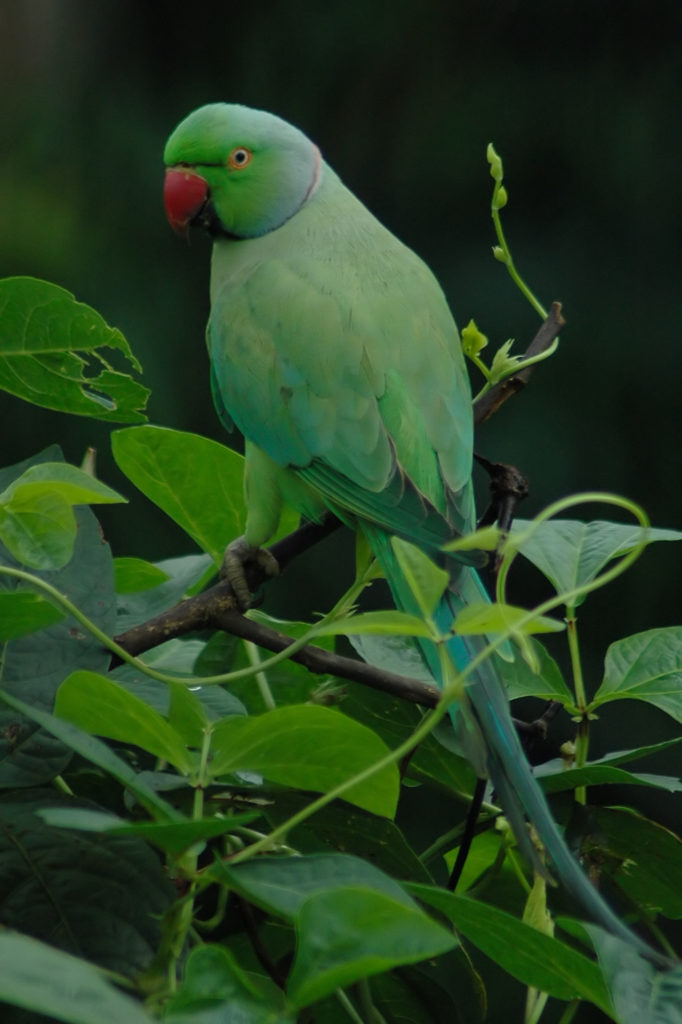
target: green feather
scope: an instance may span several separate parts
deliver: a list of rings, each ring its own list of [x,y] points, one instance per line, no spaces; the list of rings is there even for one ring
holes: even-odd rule
[[[246,438],[247,541],[262,546],[275,531],[283,500],[314,520],[327,508],[365,532],[385,572],[398,606],[414,611],[414,601],[391,549],[390,536],[396,534],[417,544],[449,568],[451,583],[436,614],[441,631],[448,632],[455,612],[468,602],[485,599],[481,582],[471,568],[438,552],[444,541],[473,528],[471,395],[457,330],[440,287],[425,263],[387,231],[341,182],[302,133],[274,116],[236,106],[213,104],[190,115],[174,132],[166,148],[166,163],[188,167],[206,180],[213,216],[199,215],[214,233],[211,281],[211,314],[207,333],[216,402],[223,423],[234,423]],[[525,826],[525,816],[533,821],[563,882],[589,915],[651,957],[657,956],[621,924],[589,883],[569,853],[522,752],[493,662],[489,658],[473,676],[466,697],[450,711],[455,728],[478,773],[488,772],[524,851],[537,863]],[[450,657],[461,672],[486,641],[454,637],[447,643]],[[438,681],[441,672],[435,647],[424,640],[421,653]],[[231,166],[230,153],[242,146],[251,154],[243,169]]]

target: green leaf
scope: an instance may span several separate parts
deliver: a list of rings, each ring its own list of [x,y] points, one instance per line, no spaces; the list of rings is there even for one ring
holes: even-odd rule
[[[5,642],[14,638],[26,635],[49,626],[65,617],[65,613],[46,599],[40,594],[27,591],[16,590],[9,593],[0,593],[0,642]]]
[[[415,616],[395,610],[369,612],[340,618],[314,627],[313,637],[318,637],[334,635],[390,635],[431,637],[431,632],[423,620]]]
[[[528,538],[520,543],[521,553],[538,568],[552,584],[558,593],[567,592],[593,581],[610,561],[631,551],[644,537],[644,530],[640,527],[602,521],[584,522],[554,519],[538,524]],[[682,532],[650,528],[646,532],[646,543],[682,540]],[[524,520],[515,520],[512,529],[512,537],[518,541],[532,524]],[[576,606],[583,602],[583,597],[575,602]]]
[[[535,633],[558,632],[565,630],[565,623],[547,616],[535,616],[521,625],[522,620],[528,616],[528,610],[506,604],[481,602],[467,605],[458,612],[453,625],[453,631],[460,635],[485,635],[502,632],[523,635]]]
[[[458,942],[452,934],[417,908],[395,900],[383,893],[364,887],[348,887],[314,894],[304,901],[296,915],[297,946],[295,959],[289,978],[288,993],[297,1008],[302,1008],[362,978],[433,957],[454,947]]]
[[[51,709],[57,687],[67,673],[77,667],[106,671],[110,654],[71,616],[65,616],[40,631],[16,637],[6,644],[2,657],[2,684],[4,692],[40,709]],[[115,632],[115,611],[110,549],[102,540],[101,530],[90,508],[75,507],[76,542],[72,558],[62,569],[49,571],[35,570],[32,575],[47,581],[66,596],[99,628],[110,635]],[[0,786],[41,785],[63,771],[71,756],[71,749],[43,731],[31,720],[6,707],[0,707]],[[5,491],[32,466],[46,462],[53,463],[61,457],[58,447],[53,447],[17,465],[0,470],[0,491]],[[30,588],[28,584],[4,577],[5,585],[9,593],[21,593]],[[0,565],[16,569],[16,561],[0,544]]]
[[[678,736],[661,742],[623,751],[614,751],[607,754],[594,763],[605,764],[615,764],[626,763],[645,758],[651,755],[656,754],[682,742],[682,736]]]
[[[171,687],[176,685],[184,690],[189,690],[185,683],[169,684],[152,679],[133,666],[122,664],[108,675],[118,684],[153,708],[165,718],[169,718]],[[162,670],[169,670],[179,673],[185,671],[189,677],[198,652],[204,648],[203,642],[175,638],[144,654],[141,659],[147,665]],[[190,696],[199,700],[208,721],[235,715],[246,715],[246,709],[240,700],[221,686],[191,686]],[[198,722],[184,723],[191,732],[192,739],[201,746],[202,739],[196,728]],[[177,732],[183,732],[178,726]]]
[[[534,769],[534,776],[541,782],[543,790],[547,793],[566,791],[582,786],[590,786],[610,784],[625,784],[646,786],[663,789],[669,792],[682,792],[682,781],[675,777],[644,773],[634,773],[613,765],[596,762],[589,763],[580,768],[567,768],[557,760],[544,763]]]
[[[75,544],[77,528],[72,505],[125,501],[118,494],[81,470],[63,463],[43,463],[33,465],[14,480],[0,495],[0,539],[17,559],[21,563],[33,569],[52,570],[62,568],[71,558]]]
[[[379,668],[427,683],[436,688],[433,676],[426,666],[415,641],[404,634],[396,634],[378,635],[349,633],[348,638],[350,643],[364,661]]]
[[[104,743],[72,724],[39,710],[12,696],[5,690],[0,689],[0,701],[31,719],[83,757],[110,774],[135,795],[142,805],[155,814],[157,820],[174,821],[181,816],[137,775],[132,768],[113,753]]]
[[[592,1002],[608,1015],[610,1011],[609,997],[597,966],[585,956],[558,940],[540,932],[504,911],[485,903],[427,886],[410,884],[406,887],[418,898],[444,913],[467,939],[506,971],[525,985],[533,987],[563,1000],[586,999]]]
[[[499,527],[495,525],[483,527],[460,537],[443,545],[442,550],[448,552],[471,551],[495,551],[501,542],[502,538],[502,533]]]
[[[239,965],[228,950],[219,945],[204,945],[194,948],[187,959],[183,981],[178,991],[166,1005],[163,1019],[171,1024],[225,1024],[229,1020],[230,1024],[294,1024],[295,1017],[287,1012],[282,993],[273,985],[264,992]]]
[[[255,717],[225,719],[215,726],[209,770],[213,778],[238,771],[259,772],[268,779],[279,784],[322,793],[329,791],[386,756],[389,749],[371,730],[329,708],[310,705],[280,707]],[[395,813],[399,791],[399,775],[395,764],[389,764],[342,794],[344,799],[374,813],[390,817]]]
[[[592,818],[595,844],[597,848],[599,860],[603,862],[605,851],[614,861],[613,872],[615,881],[635,903],[649,913],[662,912],[667,918],[682,919],[682,840],[671,831],[633,811],[626,809],[592,808]]]
[[[243,532],[245,509],[243,497],[243,458],[227,447],[198,435],[154,426],[117,430],[112,436],[113,455],[119,467],[140,490],[182,528],[202,550],[210,554],[216,564],[221,564],[227,543]]]
[[[678,1024],[682,1018],[682,967],[678,965],[667,971],[656,971],[654,967],[635,952],[631,946],[595,925],[587,924],[585,928],[593,942],[612,998],[616,1018],[619,1024]]]
[[[0,1000],[71,1024],[100,1024],[104,1021],[124,1021],[128,1024],[151,1024],[152,1020],[138,1003],[109,984],[98,970],[91,964],[29,937],[12,931],[0,931]]]
[[[212,818],[173,822],[130,822],[110,813],[72,806],[65,807],[42,808],[35,813],[47,824],[55,827],[94,832],[104,832],[118,836],[136,836],[146,840],[174,856],[179,855],[197,842],[206,841],[230,832],[236,827],[252,822],[261,812],[251,811],[222,818]]]
[[[209,874],[225,883],[257,906],[286,920],[293,919],[307,899],[313,895],[340,889],[358,888],[371,889],[411,908],[416,908],[415,902],[398,883],[367,860],[344,853],[318,853],[309,855],[290,857],[262,857],[233,866],[224,861],[207,868]]]
[[[142,369],[120,331],[107,325],[99,314],[63,289],[53,284],[27,277],[0,279],[0,388],[28,401],[47,408],[117,422],[140,423],[146,419],[143,412],[149,392],[128,374],[114,369],[109,361],[117,352],[137,370]]]
[[[48,571],[62,568],[71,560],[77,535],[76,519],[72,507],[64,497],[56,492],[46,490],[36,494],[19,491],[10,503],[0,507],[0,540],[17,560],[28,568]]]
[[[344,713],[368,726],[382,738],[389,748],[395,749],[411,735],[423,719],[423,711],[418,707],[399,698],[357,684],[347,683],[343,706]],[[473,792],[476,776],[469,762],[442,744],[441,735],[453,737],[452,725],[449,720],[422,741],[409,759],[405,769],[408,778],[435,788],[444,793],[470,796]],[[403,664],[402,669],[412,676],[412,666]]]
[[[396,559],[421,612],[425,618],[431,618],[449,582],[449,574],[438,566],[419,548],[397,537],[392,537],[391,543]]]
[[[47,490],[59,493],[70,505],[126,502],[126,499],[91,475],[76,467],[63,462],[41,462],[31,466],[11,483],[0,495],[0,503],[9,502],[18,491],[28,494],[39,494]]]
[[[122,632],[142,623],[179,603],[208,573],[216,570],[210,555],[196,554],[160,561],[154,565],[169,578],[150,589],[132,593],[118,594],[117,603],[117,631]]]
[[[139,558],[131,557],[119,557],[114,559],[114,569],[115,589],[118,594],[125,594],[142,592],[157,586],[162,583],[170,580],[170,576],[156,565]]]
[[[180,683],[170,683],[169,688],[169,709],[168,718],[169,724],[181,738],[187,747],[201,748],[206,732],[210,729],[211,718],[196,693],[191,692],[189,688]]]
[[[88,958],[103,967],[131,976],[146,968],[153,958],[161,938],[160,918],[174,901],[174,889],[158,855],[138,837],[91,834],[47,826],[37,812],[49,808],[73,811],[79,800],[62,796],[46,788],[3,794],[0,804],[0,917],[6,926],[16,928],[71,953],[87,952]]]
[[[57,692],[54,714],[93,734],[136,745],[160,758],[168,760],[183,774],[188,775],[192,772],[194,765],[181,736],[163,717],[146,703],[107,677],[89,671],[76,671],[64,680]]]
[[[505,838],[501,832],[495,829],[489,829],[475,836],[472,842],[457,886],[458,894],[462,895],[472,888],[483,874],[490,871],[496,864],[495,874],[499,879],[503,873],[511,878],[514,870],[508,859],[500,856],[504,853],[503,846]],[[445,859],[448,868],[451,872],[460,849],[459,844],[446,854]]]
[[[495,657],[495,665],[505,685],[509,700],[524,697],[534,697],[558,701],[566,707],[573,707],[575,698],[565,682],[559,666],[540,642],[533,638],[528,638],[532,659],[537,666],[537,671],[533,670],[524,657],[516,656],[511,660]]]
[[[609,701],[624,698],[630,698],[642,700],[659,708],[678,722],[682,722],[682,626],[674,626],[654,629],[632,635],[611,645],[606,653],[604,678],[589,708],[595,708]]]
[[[372,1002],[385,1021],[394,1024],[481,1024],[486,1019],[492,1022],[493,1016],[485,1011],[485,993],[482,982],[463,948],[459,946],[451,951],[413,965],[405,965],[398,970],[374,976],[369,984]],[[314,1011],[321,1021],[324,1001],[315,1005]],[[347,1019],[341,1024],[349,1024]]]
[[[343,801],[336,801],[317,811],[314,815],[291,830],[288,841],[302,853],[317,853],[322,849],[341,853],[352,849],[356,858],[362,858],[372,866],[394,877],[428,883],[432,881],[431,876],[398,827],[394,822],[362,810]],[[286,793],[279,791],[276,801],[268,802],[263,808],[262,814],[272,828],[282,824],[305,806],[309,799],[306,794],[292,791]]]

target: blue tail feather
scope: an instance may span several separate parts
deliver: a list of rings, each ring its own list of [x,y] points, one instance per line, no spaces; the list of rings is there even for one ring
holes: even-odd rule
[[[617,916],[590,882],[569,850],[524,753],[512,720],[504,687],[492,658],[486,658],[467,680],[466,698],[449,709],[458,741],[479,776],[490,778],[498,800],[524,854],[538,871],[548,875],[530,838],[526,822],[531,822],[550,859],[559,880],[588,917],[617,937],[635,946],[640,954],[662,965],[669,966],[669,962],[631,931]],[[454,563],[451,588],[446,591],[434,616],[442,634],[447,634],[457,611],[474,601],[489,600],[480,578],[474,569]],[[362,525],[387,578],[397,608],[418,615],[415,599],[399,567],[390,543],[390,536],[374,526]],[[475,636],[453,636],[447,643],[448,652],[457,671],[462,672],[487,645],[486,638]],[[440,661],[435,645],[427,640],[418,640],[421,653],[436,681],[442,686]]]

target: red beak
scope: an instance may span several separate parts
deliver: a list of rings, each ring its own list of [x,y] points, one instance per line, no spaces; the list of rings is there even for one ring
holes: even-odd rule
[[[190,224],[200,211],[208,197],[208,185],[204,178],[188,169],[180,167],[167,169],[165,177],[164,190],[164,201],[167,217],[171,226],[178,233],[186,237]]]

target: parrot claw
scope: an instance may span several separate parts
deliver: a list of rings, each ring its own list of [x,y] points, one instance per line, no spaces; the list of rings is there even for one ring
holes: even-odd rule
[[[252,605],[252,594],[247,578],[246,568],[250,565],[258,567],[267,577],[273,577],[279,575],[279,565],[276,559],[269,550],[251,545],[244,535],[231,542],[226,549],[220,571],[220,576],[231,584],[240,607],[244,611]]]

